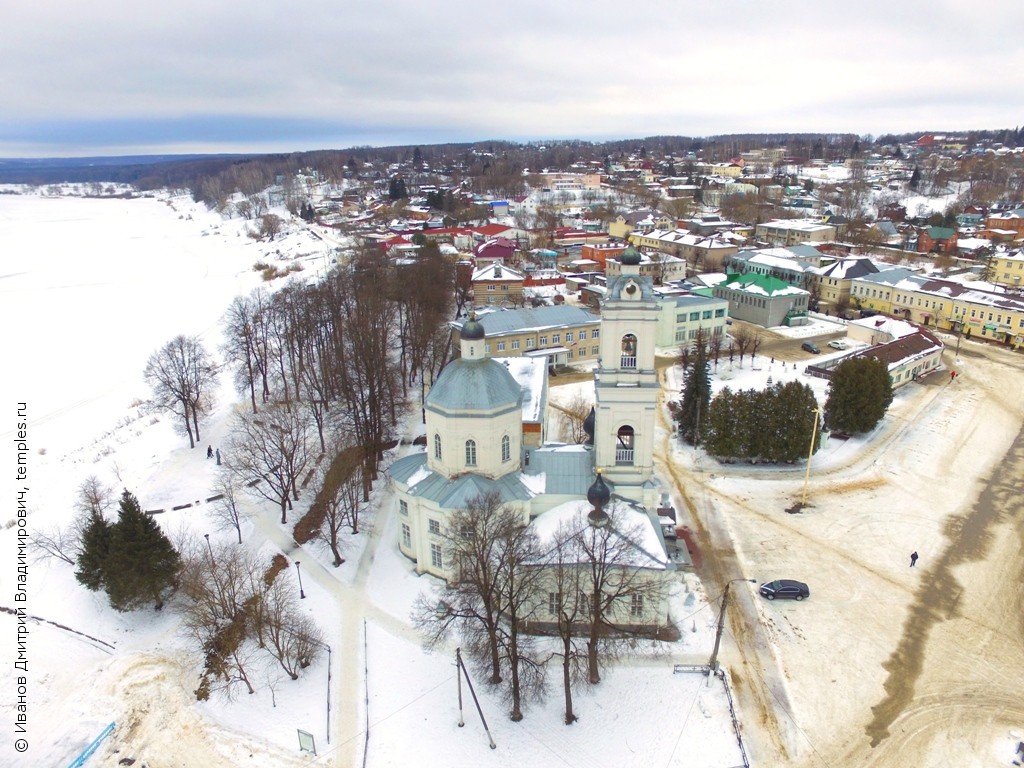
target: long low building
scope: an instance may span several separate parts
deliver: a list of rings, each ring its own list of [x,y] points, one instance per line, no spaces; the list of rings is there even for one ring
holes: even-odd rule
[[[557,306],[498,311],[479,314],[476,318],[483,327],[486,354],[498,357],[547,357],[549,365],[560,366],[596,360],[599,354],[601,316],[585,308],[561,305]],[[461,338],[461,331],[468,318],[452,321],[453,342],[457,349]]]
[[[931,333],[910,323],[890,318],[870,317],[851,322],[848,326],[848,338],[865,343],[869,347],[809,367],[808,371],[815,375],[828,377],[843,361],[854,358],[870,358],[879,360],[886,364],[894,388],[898,388],[940,369],[942,365],[943,344]]]
[[[921,325],[958,332],[1019,347],[1024,345],[1024,298],[994,290],[988,290],[949,280],[935,279],[911,273],[902,267],[855,279],[851,288],[851,298],[856,308],[894,317]]]

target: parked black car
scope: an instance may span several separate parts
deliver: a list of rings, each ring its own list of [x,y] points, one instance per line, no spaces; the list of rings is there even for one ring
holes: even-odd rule
[[[801,344],[801,348],[804,350],[814,354],[819,354],[821,350],[815,343],[811,342],[805,342]]]
[[[802,600],[810,595],[808,584],[794,580],[786,579],[780,579],[762,584],[759,590],[761,595],[770,600],[779,599],[789,599]]]

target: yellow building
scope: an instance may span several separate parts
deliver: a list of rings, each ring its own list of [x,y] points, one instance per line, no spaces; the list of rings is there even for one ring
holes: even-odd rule
[[[1024,300],[1006,294],[983,290],[953,281],[932,279],[897,268],[855,280],[851,290],[851,298],[858,309],[872,311],[918,324],[966,334],[976,338],[988,339],[1017,347],[1024,345]]]
[[[595,360],[599,356],[601,316],[581,307],[563,305],[492,312],[479,315],[478,320],[484,331],[484,352],[495,357],[528,357],[547,358],[549,365],[560,366]],[[459,345],[465,319],[452,322],[453,343]]]
[[[990,282],[1014,288],[1020,287],[1024,281],[1024,252],[1019,251],[1008,253],[998,253],[992,255],[989,268]]]

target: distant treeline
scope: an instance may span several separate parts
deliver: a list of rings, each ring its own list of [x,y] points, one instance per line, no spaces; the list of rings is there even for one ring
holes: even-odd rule
[[[646,156],[655,161],[699,153],[702,160],[721,163],[750,150],[785,146],[787,157],[800,161],[815,159],[838,161],[883,147],[915,142],[924,133],[958,137],[970,148],[980,143],[998,142],[1009,147],[1024,146],[1024,128],[952,132],[924,131],[875,137],[844,133],[748,133],[702,137],[660,136],[599,142],[576,140],[535,141],[526,143],[498,140],[446,144],[361,147],[280,154],[244,155],[160,155],[80,158],[0,159],[0,183],[44,184],[95,182],[117,182],[131,184],[142,190],[162,188],[189,189],[197,199],[212,202],[236,191],[254,195],[278,179],[306,169],[315,169],[323,180],[335,181],[347,176],[384,176],[396,164],[411,164],[411,168],[462,179],[548,169],[564,171],[577,164],[609,164],[630,155]]]

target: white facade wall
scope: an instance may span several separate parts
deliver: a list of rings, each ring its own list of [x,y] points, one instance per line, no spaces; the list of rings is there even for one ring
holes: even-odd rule
[[[500,415],[444,416],[428,409],[426,417],[428,467],[448,477],[467,472],[471,472],[493,478],[499,477],[520,467],[522,444],[522,409],[517,406]],[[466,444],[470,440],[475,442],[476,465],[467,465]],[[509,437],[509,460],[503,460],[502,452],[503,437]],[[435,436],[441,436],[441,459],[437,458],[435,447]]]

